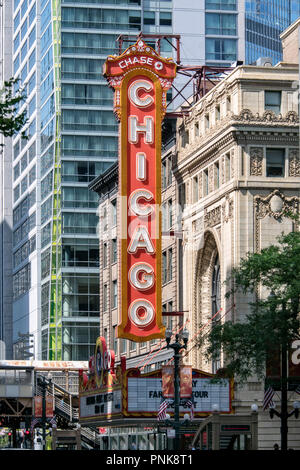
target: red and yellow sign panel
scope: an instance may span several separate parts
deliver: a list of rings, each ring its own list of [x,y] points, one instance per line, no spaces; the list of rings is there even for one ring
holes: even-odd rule
[[[174,366],[162,366],[162,396],[165,398],[174,398]]]
[[[104,74],[115,91],[114,109],[120,121],[119,206],[119,221],[120,225],[119,236],[119,301],[120,317],[117,336],[139,342],[143,342],[156,338],[163,337],[165,328],[161,320],[161,137],[161,126],[166,107],[166,94],[176,74],[176,66],[172,59],[161,58],[153,49],[140,39],[135,45],[131,46],[119,57],[109,56],[104,66]]]

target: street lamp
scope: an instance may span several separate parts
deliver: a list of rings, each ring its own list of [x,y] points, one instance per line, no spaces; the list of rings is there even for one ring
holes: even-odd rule
[[[270,418],[273,419],[274,415],[280,418],[281,422],[281,450],[287,450],[288,438],[288,418],[295,414],[295,418],[298,418],[299,414],[299,410],[300,404],[295,406],[292,412],[288,413],[288,395],[287,397],[288,389],[288,346],[287,331],[283,330],[281,341],[281,373],[280,377],[281,389],[281,411],[280,413],[275,410],[275,405],[271,406],[269,410]],[[288,317],[286,307],[286,302],[281,302],[282,306],[282,320],[284,325],[288,325]],[[276,309],[276,305],[272,306],[272,302],[276,301],[276,296],[273,290],[269,295],[268,299],[271,303],[272,308]]]
[[[176,334],[174,343],[171,343],[172,331],[168,329],[166,330],[165,335],[168,349],[170,348],[174,350],[174,421],[173,425],[175,432],[175,439],[174,444],[175,450],[179,450],[179,446],[180,412],[180,378],[179,369],[180,351],[183,349],[187,349],[187,345],[189,334],[188,330],[185,328],[181,334],[182,335]]]
[[[290,412],[288,413],[287,411],[287,418],[288,418],[294,415],[297,420],[299,416],[300,401],[295,401],[293,404],[293,410]],[[270,418],[273,419],[274,415],[275,415],[281,419],[282,419],[282,413],[278,412],[275,408],[276,408],[276,405],[274,404],[272,405],[271,405],[269,410]]]

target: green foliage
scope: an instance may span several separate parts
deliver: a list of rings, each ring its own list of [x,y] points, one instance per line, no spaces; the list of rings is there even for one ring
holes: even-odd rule
[[[14,86],[18,81],[18,79],[10,78],[9,80],[4,82],[4,86],[0,92],[0,133],[5,137],[11,137],[16,133],[20,131],[27,121],[26,114],[26,110],[18,115],[18,107],[19,103],[25,99],[25,95],[19,90],[15,95],[13,90]],[[21,133],[22,138],[27,139],[25,132]]]
[[[299,319],[300,283],[300,232],[292,232],[278,238],[278,245],[272,245],[258,253],[248,253],[246,257],[242,259],[238,268],[233,269],[231,278],[227,282],[233,281],[234,288],[226,296],[234,295],[238,291],[244,294],[253,293],[255,298],[254,302],[250,303],[251,313],[245,316],[243,321],[234,323],[228,322],[215,324],[209,333],[202,337],[199,345],[206,345],[206,357],[213,360],[218,358],[222,348],[224,354],[228,375],[234,375],[239,382],[244,383],[250,375],[257,374],[261,379],[264,375],[267,356],[271,351],[282,344],[289,344],[295,339],[299,339],[300,323]],[[264,298],[259,298],[257,294],[259,286],[263,286],[271,294]]]

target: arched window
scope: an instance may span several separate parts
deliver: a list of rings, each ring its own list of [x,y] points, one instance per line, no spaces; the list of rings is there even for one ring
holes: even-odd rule
[[[221,290],[220,269],[220,265],[218,253],[215,258],[212,277],[211,294],[211,299],[212,323],[212,327],[218,322],[220,318],[220,314],[217,314],[221,307]],[[212,366],[212,373],[216,373],[216,372],[220,367],[220,359],[218,359],[213,361]]]

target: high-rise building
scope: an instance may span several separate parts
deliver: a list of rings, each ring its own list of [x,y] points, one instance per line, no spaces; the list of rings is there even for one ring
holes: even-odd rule
[[[28,96],[20,109],[28,110],[27,141],[17,135],[6,145],[1,166],[1,200],[5,202],[1,209],[1,316],[1,337],[7,344],[8,357],[12,356],[12,345],[18,343],[19,333],[34,335],[34,354],[37,359],[86,359],[91,355],[99,329],[99,262],[97,232],[97,195],[86,188],[89,182],[108,168],[117,157],[118,141],[118,126],[112,111],[112,93],[102,75],[102,66],[108,54],[118,54],[116,38],[120,35],[135,35],[142,31],[146,34],[181,34],[181,61],[185,64],[229,65],[236,60],[247,61],[245,16],[251,5],[265,2],[245,2],[241,0],[190,0],[183,3],[178,0],[143,2],[139,0],[52,0],[8,0],[1,6],[2,78],[18,77]],[[161,40],[161,55],[172,55],[173,47],[167,40]],[[297,15],[298,2],[289,2],[291,12]],[[280,23],[278,32],[282,31],[286,25]],[[272,2],[279,7],[282,1]],[[263,52],[258,49],[257,57]]]
[[[273,59],[273,65],[282,60],[282,48],[279,36],[284,30],[300,16],[300,4],[298,0],[245,0],[245,62],[248,64],[254,63],[259,57],[268,57]]]

